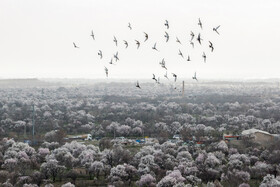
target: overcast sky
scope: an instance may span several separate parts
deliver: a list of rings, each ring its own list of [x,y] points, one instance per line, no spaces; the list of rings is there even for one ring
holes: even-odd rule
[[[144,0],[138,1],[124,0],[12,0],[0,0],[0,78],[105,78],[104,66],[109,68],[109,79],[120,78],[134,79],[143,78],[151,78],[153,73],[162,78],[166,71],[160,67],[159,62],[165,57],[168,74],[175,73],[181,78],[190,79],[196,70],[198,78],[209,79],[275,78],[280,78],[280,62],[279,58],[280,50],[280,0],[236,0],[232,1],[218,0],[154,0]],[[191,30],[197,35],[200,32],[203,39],[201,47],[194,39],[195,46],[194,50],[189,43]],[[118,50],[120,61],[115,65],[107,64]],[[184,56],[190,55],[192,61],[188,62],[177,54],[180,48]],[[212,41],[215,47],[213,54],[208,46],[208,41]],[[170,36],[170,41],[166,44],[164,36],[166,30]],[[220,35],[213,32],[212,28],[221,25],[219,29]],[[156,41],[160,53],[151,49]],[[203,31],[198,26],[198,18],[201,18],[203,25]],[[164,25],[165,19],[169,20],[170,29],[166,29]],[[143,31],[149,34],[149,40],[145,43]],[[101,61],[97,54],[102,49],[104,57]],[[130,45],[126,50],[122,40],[127,40]],[[117,48],[113,42],[114,34],[119,42]],[[207,63],[203,62],[202,55],[204,51],[207,56]],[[134,40],[139,40],[141,45],[138,51]],[[95,34],[95,42],[90,36],[92,29]],[[176,36],[181,40],[182,45],[176,43]],[[76,43],[80,48],[74,49],[72,42]],[[129,21],[132,26],[132,31],[127,26]]]

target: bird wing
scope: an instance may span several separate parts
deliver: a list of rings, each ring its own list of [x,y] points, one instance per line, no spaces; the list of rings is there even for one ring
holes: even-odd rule
[[[220,25],[216,27],[216,31],[220,26]]]

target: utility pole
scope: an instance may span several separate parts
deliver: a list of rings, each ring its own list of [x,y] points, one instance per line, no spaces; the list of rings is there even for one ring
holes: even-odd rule
[[[33,103],[32,110],[32,143],[34,143],[34,139],[35,125],[35,114],[34,105]]]

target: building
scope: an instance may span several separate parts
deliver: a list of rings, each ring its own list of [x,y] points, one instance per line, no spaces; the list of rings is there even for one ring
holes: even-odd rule
[[[253,128],[253,129],[244,130],[241,135],[243,136],[241,137],[246,137],[251,139],[256,142],[262,145],[267,145],[272,143],[278,139],[277,137],[276,139],[277,135],[271,134],[268,132],[256,129]]]

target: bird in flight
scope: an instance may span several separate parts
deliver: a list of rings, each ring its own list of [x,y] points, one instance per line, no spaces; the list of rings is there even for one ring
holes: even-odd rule
[[[169,79],[167,74],[167,70],[164,76],[165,78]]]
[[[124,42],[125,46],[126,44],[126,49],[128,47],[128,43],[125,39]]]
[[[131,31],[132,29],[130,22],[129,24],[128,22],[128,27]]]
[[[202,39],[200,35],[200,34],[199,32],[197,39],[197,41],[201,44]]]
[[[179,51],[178,55],[180,55],[183,59],[184,57],[181,51],[180,52],[180,48]]]
[[[172,74],[174,78],[175,83],[177,79],[177,75],[173,73]]]
[[[112,57],[109,63],[109,64],[114,65],[113,63],[113,59]]]
[[[148,39],[148,34],[144,32],[145,36],[145,39],[144,41],[145,43]]]
[[[136,41],[137,49],[140,47],[140,42],[138,40],[134,40]]]
[[[187,61],[191,61],[189,54],[187,60]]]
[[[209,48],[211,48],[211,52],[213,52],[214,48],[212,42],[209,41],[210,45],[209,43]]]
[[[195,72],[193,77],[191,78],[193,79],[197,81],[198,81],[196,76],[196,72]]]
[[[74,43],[73,41],[74,48],[80,48]]]
[[[138,81],[137,80],[136,87],[137,87],[141,89],[141,88]]]
[[[155,78],[155,74],[153,74],[153,78],[151,78],[157,82],[157,79]]]
[[[164,57],[160,63],[158,63],[162,66],[161,67],[167,70],[166,65],[165,67],[165,62]]]
[[[167,20],[166,19],[164,24],[167,28],[168,30],[169,28],[169,24]]]
[[[191,30],[191,35],[190,33],[191,37],[191,41],[192,41],[195,35]]]
[[[153,49],[157,51],[159,50],[156,48],[156,44],[157,44],[156,42],[152,48]]]
[[[166,31],[164,37],[166,38],[166,42],[168,42],[169,38],[169,35]]]
[[[194,44],[191,40],[190,43],[194,49]]]
[[[198,24],[201,28],[202,30],[202,23],[199,17],[199,21]]]
[[[108,77],[108,68],[107,67],[103,68],[105,69],[106,77]]]
[[[102,53],[102,52],[103,51],[99,50],[98,54],[100,57],[101,60],[103,56]]]
[[[117,54],[114,54],[115,61],[117,62],[119,60],[118,56],[118,52],[115,53]]]
[[[94,41],[95,39],[95,37],[93,31],[91,31],[91,35],[90,35],[93,39]]]
[[[204,59],[204,63],[206,63],[206,55],[204,51],[202,56]]]
[[[213,28],[213,32],[214,31],[218,34],[219,34],[218,30],[220,26],[221,25],[218,26]]]
[[[176,37],[176,42],[180,43],[181,45],[180,39],[179,41],[178,37]]]
[[[114,41],[116,45],[117,47],[117,40],[115,36],[114,37],[113,41]]]

